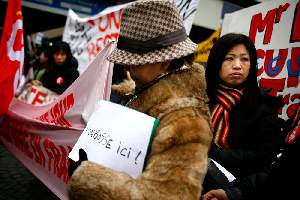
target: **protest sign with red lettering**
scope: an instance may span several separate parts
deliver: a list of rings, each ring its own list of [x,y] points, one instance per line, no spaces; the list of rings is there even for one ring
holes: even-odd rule
[[[44,87],[40,85],[28,85],[30,86],[26,86],[25,88],[22,92],[17,98],[25,103],[39,106],[46,105],[52,103],[59,95]]]
[[[79,65],[78,69],[80,73],[84,72],[87,66],[104,47],[112,40],[116,41],[119,37],[120,21],[122,10],[127,4],[123,4],[125,5],[116,6],[106,10],[94,16],[86,18],[80,18],[76,13],[69,9],[69,11],[65,27],[63,36],[63,40],[69,43],[72,51],[73,55],[77,58]]]
[[[239,32],[248,35],[255,44],[258,56],[258,80],[260,88],[269,92],[269,94],[282,97],[285,105],[280,112],[279,116],[286,120],[293,117],[299,105],[300,99],[299,79],[300,75],[300,1],[289,0],[271,1],[259,4],[230,14],[226,14],[223,23],[222,31],[221,35],[231,32]]]
[[[78,139],[84,128],[98,101],[102,99],[108,100],[110,95],[110,90],[112,74],[112,66],[106,59],[113,47],[113,43],[101,51],[91,63],[85,72],[61,95],[52,103],[44,106],[36,106],[25,103],[15,98],[12,103],[6,115],[0,119],[0,140],[10,152],[23,163],[25,167],[33,173],[38,178],[61,199],[67,199],[66,186],[68,179],[67,171],[68,163],[67,157],[73,146]]]

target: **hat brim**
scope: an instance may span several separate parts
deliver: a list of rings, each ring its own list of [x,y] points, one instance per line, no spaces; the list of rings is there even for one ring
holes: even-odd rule
[[[186,56],[195,52],[197,45],[188,38],[183,41],[179,43],[171,45],[167,47],[142,54],[133,53],[116,48],[111,54],[108,58],[109,61],[117,64],[124,65],[140,65],[157,63],[169,61],[171,60],[180,58]]]

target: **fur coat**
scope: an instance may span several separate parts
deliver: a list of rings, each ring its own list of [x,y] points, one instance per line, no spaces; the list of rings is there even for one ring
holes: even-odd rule
[[[207,104],[206,85],[204,75],[204,67],[194,63],[193,66],[177,71],[164,77],[138,95],[127,104],[132,108],[156,118],[160,120],[152,145],[151,151],[145,164],[144,171],[137,180],[124,173],[120,173],[89,161],[84,161],[75,171],[68,184],[68,190],[69,198],[73,200],[77,199],[84,200],[125,200],[162,199],[199,200],[202,190],[202,184],[207,168],[207,157],[212,138],[212,130],[210,122],[209,109]]]

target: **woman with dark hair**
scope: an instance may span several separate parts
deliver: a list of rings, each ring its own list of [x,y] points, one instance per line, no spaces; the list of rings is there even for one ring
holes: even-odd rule
[[[53,45],[52,52],[52,57],[50,57],[50,68],[48,69],[43,77],[42,82],[43,86],[44,86],[49,89],[58,94],[62,94],[79,76],[79,73],[77,69],[78,67],[78,62],[76,58],[72,56],[71,50],[69,44],[63,41],[58,41]]]
[[[244,89],[243,96],[245,97],[242,99],[246,100],[249,105],[252,105],[253,100],[257,101],[260,95],[260,91],[257,82],[257,70],[256,66],[257,62],[257,58],[256,49],[250,38],[245,35],[241,34],[229,33],[218,40],[214,45],[210,52],[210,56],[208,58],[206,72],[207,87],[207,91],[211,104],[217,101],[216,91],[220,83],[225,83],[219,75],[219,73],[222,67],[223,62],[227,59],[231,62],[232,57],[228,56],[226,59],[225,57],[234,45],[243,44],[246,49],[248,53],[244,55],[241,59],[243,62],[247,62],[249,64],[249,71],[247,76],[245,80],[241,83],[236,79],[238,81],[236,85],[238,87],[243,87]],[[235,78],[232,79],[235,80]]]
[[[208,59],[206,71],[207,91],[209,98],[209,104],[211,112],[212,124],[214,128],[214,136],[212,145],[209,153],[209,157],[224,167],[238,179],[245,177],[267,165],[274,159],[279,150],[280,146],[283,142],[281,134],[281,121],[277,116],[277,110],[281,105],[281,101],[275,97],[268,96],[260,92],[257,81],[257,57],[255,47],[249,37],[242,34],[234,33],[230,33],[221,37],[212,48]],[[210,167],[203,185],[206,191],[222,187],[222,185],[213,185],[209,179],[214,177],[214,174],[210,174]],[[247,195],[247,186],[241,190],[243,194]],[[232,194],[228,192],[229,200]]]

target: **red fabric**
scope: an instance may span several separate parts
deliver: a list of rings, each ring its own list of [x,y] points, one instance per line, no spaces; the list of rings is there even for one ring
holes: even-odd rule
[[[23,35],[23,28],[21,8],[21,0],[8,1],[8,5],[5,19],[4,28],[2,32],[0,47],[0,109],[0,116],[4,114],[8,109],[10,103],[14,95],[14,84],[16,73],[18,73],[18,78],[23,72],[24,54]],[[15,79],[18,81],[19,79]]]

